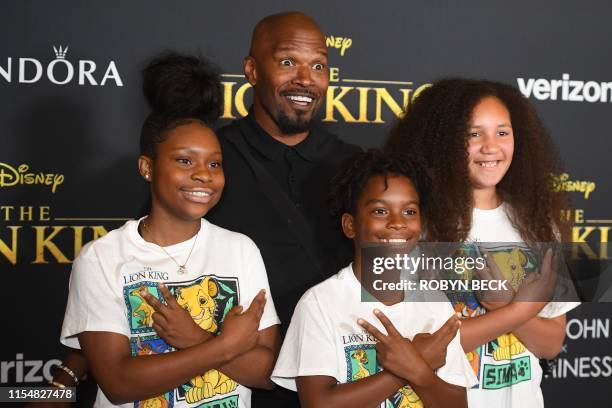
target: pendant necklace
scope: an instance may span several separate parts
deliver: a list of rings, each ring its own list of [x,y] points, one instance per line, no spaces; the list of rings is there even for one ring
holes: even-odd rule
[[[179,274],[185,274],[188,272],[186,266],[190,258],[196,243],[199,233],[199,229],[195,237],[190,251],[185,261],[182,265],[177,262],[175,258],[171,255],[168,252],[164,247],[160,245],[152,239],[152,243],[159,247],[173,262],[177,265]],[[149,227],[145,220],[146,218],[141,221],[143,231],[146,230],[150,232]]]

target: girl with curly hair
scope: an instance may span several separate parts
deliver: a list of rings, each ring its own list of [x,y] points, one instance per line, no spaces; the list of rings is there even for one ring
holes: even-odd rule
[[[534,109],[518,90],[505,84],[483,80],[445,79],[436,82],[421,94],[410,110],[395,126],[386,146],[389,150],[409,152],[424,160],[432,178],[430,205],[423,207],[424,240],[441,242],[478,242],[487,249],[490,266],[494,273],[510,277],[517,294],[501,302],[481,302],[471,293],[466,296],[449,296],[454,307],[466,317],[461,329],[461,343],[480,382],[478,386],[467,391],[469,406],[542,407],[543,401],[540,385],[542,371],[537,358],[553,359],[561,349],[565,334],[565,313],[575,307],[576,303],[519,302],[521,291],[526,292],[535,279],[529,278],[519,285],[540,264],[541,278],[554,282],[555,259],[549,250],[540,262],[528,246],[544,242],[556,242],[568,239],[569,225],[561,220],[561,210],[568,205],[564,195],[553,192],[551,175],[559,171],[559,162],[556,150]],[[507,270],[501,259],[513,260]]]

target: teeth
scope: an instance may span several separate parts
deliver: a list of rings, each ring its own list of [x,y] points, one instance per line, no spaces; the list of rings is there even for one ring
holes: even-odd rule
[[[212,193],[201,191],[188,191],[185,193],[198,197],[203,197],[212,195]]]
[[[313,99],[309,97],[305,96],[289,95],[291,96],[287,96],[287,98],[293,101],[300,102],[311,103]]]
[[[489,168],[496,167],[498,163],[498,161],[488,161],[486,162],[481,162],[477,163],[482,167],[486,167]]]
[[[406,239],[402,239],[396,238],[394,239],[382,239],[383,242],[388,243],[404,243],[408,241]]]

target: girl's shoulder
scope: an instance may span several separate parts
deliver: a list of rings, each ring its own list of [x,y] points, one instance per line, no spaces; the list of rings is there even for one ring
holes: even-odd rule
[[[134,240],[132,236],[135,232],[137,235],[137,228],[139,220],[129,220],[120,227],[112,230],[99,238],[89,242],[82,247],[78,254],[77,258],[83,258],[96,257],[104,253],[115,254],[129,242]]]
[[[207,232],[213,243],[223,246],[228,250],[255,251],[259,252],[259,249],[253,240],[245,234],[227,229],[216,225],[205,219],[202,219],[202,230]]]

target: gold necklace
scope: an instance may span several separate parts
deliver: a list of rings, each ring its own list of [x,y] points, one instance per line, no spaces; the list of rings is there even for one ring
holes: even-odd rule
[[[161,249],[178,267],[178,274],[185,274],[188,272],[186,266],[190,258],[196,243],[199,233],[199,229],[196,235],[190,251],[187,258],[183,264],[179,264],[173,256],[169,254],[165,248],[159,244],[151,237],[153,243]],[[142,221],[143,230],[147,230],[151,236],[151,232],[145,218]]]

